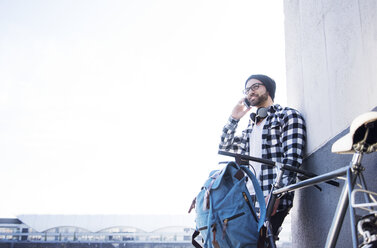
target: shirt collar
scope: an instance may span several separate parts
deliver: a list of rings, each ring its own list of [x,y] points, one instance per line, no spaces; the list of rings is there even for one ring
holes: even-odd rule
[[[278,104],[274,104],[267,108],[268,115],[272,114],[280,110],[281,110],[281,106]]]

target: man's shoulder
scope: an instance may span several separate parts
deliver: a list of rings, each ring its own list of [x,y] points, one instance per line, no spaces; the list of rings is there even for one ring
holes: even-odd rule
[[[285,106],[285,107],[282,106],[278,104],[273,104],[275,105],[272,105],[273,110],[277,113],[288,112],[293,112],[300,113],[299,111],[293,108]]]
[[[294,117],[304,119],[301,113],[297,110],[293,108],[289,107],[283,107],[278,104],[273,105],[273,107],[275,110],[275,114],[280,116],[282,118],[287,118]]]

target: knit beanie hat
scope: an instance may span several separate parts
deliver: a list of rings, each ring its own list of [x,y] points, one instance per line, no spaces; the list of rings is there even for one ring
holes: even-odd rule
[[[246,88],[247,82],[251,79],[256,79],[263,83],[263,84],[266,88],[269,93],[269,94],[273,101],[275,96],[276,85],[275,81],[271,78],[265,75],[259,74],[254,74],[256,75],[252,75],[246,80],[245,85]]]

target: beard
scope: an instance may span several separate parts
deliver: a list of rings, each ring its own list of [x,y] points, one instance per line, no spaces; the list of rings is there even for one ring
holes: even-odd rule
[[[267,91],[265,93],[259,96],[260,95],[252,94],[251,97],[255,96],[253,97],[256,97],[252,100],[249,99],[249,100],[251,104],[251,106],[259,106],[266,101],[267,101],[268,97],[268,95],[269,95]]]

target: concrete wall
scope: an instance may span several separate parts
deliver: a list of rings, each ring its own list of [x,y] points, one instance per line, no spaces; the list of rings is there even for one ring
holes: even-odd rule
[[[286,49],[287,84],[288,106],[294,107],[301,111],[306,119],[308,136],[307,153],[304,168],[320,174],[346,165],[351,157],[347,155],[335,155],[330,152],[332,143],[347,132],[347,128],[355,117],[362,113],[370,111],[377,106],[377,0],[284,0]],[[296,193],[295,205],[292,214],[292,238],[294,247],[323,247],[327,233],[341,188],[337,188],[321,184],[324,191],[320,192],[312,187]],[[366,155],[364,162],[370,179],[377,175],[376,154]],[[350,231],[348,227],[342,229],[340,244],[336,247],[351,247]],[[377,191],[377,180],[370,180],[371,188]]]

